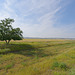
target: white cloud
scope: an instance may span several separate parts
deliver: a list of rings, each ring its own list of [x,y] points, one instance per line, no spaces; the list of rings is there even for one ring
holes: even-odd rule
[[[68,34],[69,29],[71,29],[68,25],[67,28],[64,28],[64,26],[60,27],[62,26],[58,27],[55,27],[55,24],[58,24],[57,21],[60,17],[58,17],[57,14],[58,13],[62,12],[61,9],[64,9],[65,5],[66,4],[69,2],[65,1],[65,2],[62,0],[7,0],[4,2],[4,6],[2,11],[1,9],[0,15],[1,19],[9,17],[12,18],[16,19],[15,20],[15,22],[13,26],[15,27],[19,27],[23,30],[24,34],[24,36],[31,37],[70,37],[69,32]],[[72,25],[73,27],[75,26],[73,25]],[[73,36],[73,34],[70,35]],[[58,15],[60,16],[60,14]]]

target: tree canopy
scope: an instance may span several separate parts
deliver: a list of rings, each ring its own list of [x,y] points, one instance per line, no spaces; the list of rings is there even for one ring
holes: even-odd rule
[[[12,25],[13,21],[14,23],[14,19],[6,18],[4,20],[0,20],[0,40],[2,41],[6,41],[7,45],[10,41],[11,40],[22,40],[23,39],[22,32],[23,34],[22,30],[19,29],[21,28],[13,28]]]

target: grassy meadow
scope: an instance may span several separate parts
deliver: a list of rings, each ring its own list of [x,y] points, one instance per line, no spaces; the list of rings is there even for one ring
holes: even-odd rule
[[[9,45],[6,45],[4,41],[0,41],[0,75],[75,75],[75,40],[59,39],[24,39],[20,41],[14,41],[12,40]]]

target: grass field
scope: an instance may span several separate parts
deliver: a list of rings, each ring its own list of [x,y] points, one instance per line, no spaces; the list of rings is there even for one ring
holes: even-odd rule
[[[75,40],[70,40],[64,39],[66,40],[56,39],[23,39],[25,40],[17,41],[11,41],[9,45],[6,45],[5,42],[1,42],[0,40],[0,75],[75,75]]]

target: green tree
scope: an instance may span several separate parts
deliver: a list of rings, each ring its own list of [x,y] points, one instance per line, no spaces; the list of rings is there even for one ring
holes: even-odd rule
[[[6,18],[5,19],[0,21],[0,40],[2,41],[6,41],[6,44],[10,44],[8,43],[12,40],[22,40],[23,38],[22,34],[23,32],[19,29],[21,28],[14,28],[11,26],[14,21],[14,19]]]

